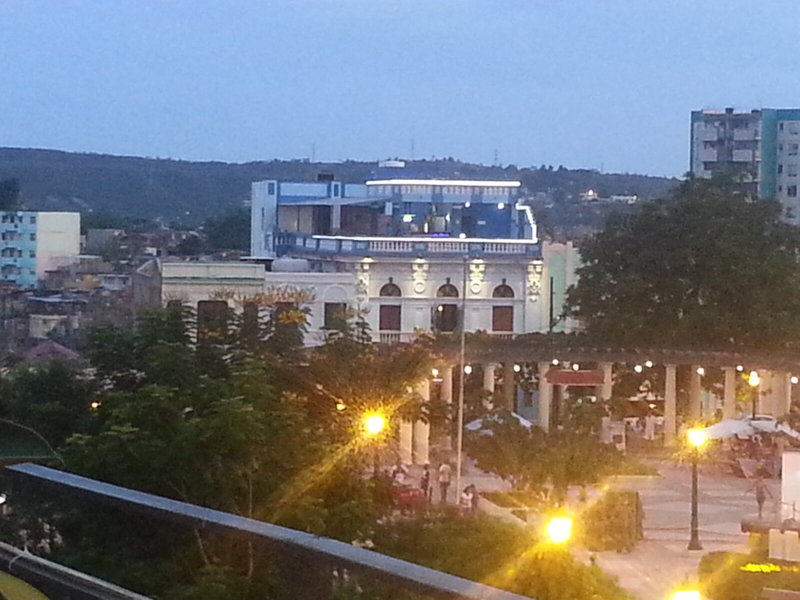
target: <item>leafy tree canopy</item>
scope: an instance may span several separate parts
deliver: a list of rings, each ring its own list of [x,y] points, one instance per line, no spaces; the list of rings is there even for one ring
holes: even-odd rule
[[[583,266],[578,269],[579,283],[568,290],[567,314],[581,321],[589,335],[606,343],[629,345],[748,347],[780,347],[800,336],[800,270],[797,259],[800,242],[798,230],[782,221],[780,205],[776,201],[753,199],[737,191],[729,180],[687,180],[670,199],[649,203],[638,214],[615,217],[580,249]]]

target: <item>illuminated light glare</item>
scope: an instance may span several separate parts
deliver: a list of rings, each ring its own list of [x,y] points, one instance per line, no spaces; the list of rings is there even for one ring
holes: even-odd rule
[[[578,363],[574,363],[572,366],[572,370],[577,371],[581,368],[580,367]]]
[[[91,409],[96,410],[101,406],[101,402],[96,401],[92,401],[90,405]]]
[[[433,368],[431,371],[431,373],[433,377],[437,377],[439,376],[439,372],[438,368]]]
[[[698,375],[703,376],[705,375],[705,369],[702,367],[698,367],[696,371]]]
[[[550,541],[556,544],[561,544],[565,543],[571,538],[573,522],[571,518],[567,517],[554,517],[547,523],[545,530]]]
[[[413,222],[414,215],[412,214],[404,214],[401,220],[405,223],[409,223]]]
[[[652,403],[651,403],[648,405],[650,409],[654,409],[656,408],[656,404]]]
[[[514,364],[513,368],[514,372],[518,372],[517,373],[521,371],[521,366],[518,364]]]
[[[471,207],[471,203],[472,202],[468,201],[464,203],[464,208],[469,208]]]
[[[749,375],[748,380],[749,385],[753,387],[757,387],[760,383],[760,377],[757,371],[751,371]]]
[[[687,431],[687,439],[690,444],[696,448],[700,448],[706,443],[708,439],[708,435],[705,430],[696,428],[692,428]]]
[[[6,493],[0,493],[0,505],[2,505],[6,503],[8,498]]]
[[[386,426],[386,420],[384,416],[378,413],[368,413],[364,418],[363,422],[366,433],[371,436],[375,436],[381,433]]]
[[[745,371],[743,365],[736,365],[736,371],[741,372]]]
[[[521,181],[502,181],[480,180],[454,180],[432,179],[387,179],[385,180],[374,180],[366,181],[366,186],[379,185],[425,185],[441,187],[448,186],[475,186],[477,187],[486,186],[508,188],[517,188],[521,186]]]
[[[635,364],[634,371],[637,373],[642,373],[643,369],[643,367],[642,366],[637,364],[636,366]]]
[[[505,208],[505,203],[501,202],[500,201],[497,205],[497,209],[502,210]]]
[[[701,600],[701,596],[699,591],[695,590],[681,590],[674,592],[670,598],[670,600]]]
[[[459,236],[460,239],[462,239],[466,238],[466,234],[464,233],[460,233]]]
[[[471,365],[465,365],[464,368],[464,373],[468,375],[472,374],[472,372],[473,370]]]
[[[551,364],[554,366],[558,366],[559,364],[559,360],[554,358],[553,360],[552,358]]]
[[[438,305],[437,307],[437,311],[439,312],[443,312],[443,305]]]
[[[345,404],[340,401],[336,403],[336,410],[338,411],[342,411],[346,408]]]
[[[799,376],[791,376],[790,380],[792,384],[797,384],[800,379],[797,377]]]
[[[652,368],[654,363],[650,360],[646,360],[644,364],[646,368]]]

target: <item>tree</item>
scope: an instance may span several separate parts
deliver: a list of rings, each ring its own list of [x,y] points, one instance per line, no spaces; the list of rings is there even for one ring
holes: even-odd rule
[[[218,216],[207,219],[204,224],[204,231],[206,235],[207,246],[211,251],[222,250],[235,250],[248,251],[250,242],[250,212],[244,208],[236,208]]]
[[[20,191],[18,179],[12,178],[10,179],[0,180],[0,210],[20,210],[22,205],[19,199],[19,193]]]
[[[589,335],[606,343],[629,345],[692,346],[697,345],[775,347],[797,339],[800,334],[800,270],[797,259],[800,243],[798,230],[782,221],[780,205],[772,200],[753,199],[737,191],[730,181],[718,179],[685,181],[672,198],[647,204],[638,214],[615,217],[580,249],[583,266],[578,269],[579,282],[568,291],[566,314],[581,321]]]

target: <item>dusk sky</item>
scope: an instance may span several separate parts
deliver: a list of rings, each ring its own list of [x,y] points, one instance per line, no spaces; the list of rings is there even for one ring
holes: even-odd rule
[[[0,145],[202,160],[245,161],[314,156],[318,160],[401,158],[414,157],[448,156],[491,165],[496,149],[500,163],[526,165],[548,164],[660,175],[680,175],[688,169],[688,112],[700,108],[800,107],[800,1],[592,0],[318,0],[270,1],[172,0],[0,0]]]

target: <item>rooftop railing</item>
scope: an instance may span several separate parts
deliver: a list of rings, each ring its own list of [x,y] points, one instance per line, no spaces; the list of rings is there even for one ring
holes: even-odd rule
[[[300,600],[325,600],[334,594],[336,581],[346,572],[348,578],[362,578],[382,585],[387,595],[373,596],[394,598],[405,592],[416,592],[423,598],[436,598],[456,600],[526,600],[523,596],[504,591],[342,542],[268,523],[106,483],[42,466],[27,463],[6,468],[6,472],[15,483],[42,489],[49,496],[53,492],[66,495],[83,502],[95,502],[114,507],[127,515],[136,514],[167,521],[175,525],[201,528],[231,535],[273,554],[281,566],[279,572],[282,597]],[[56,598],[84,598],[132,600],[147,600],[142,596],[0,544],[0,569],[48,590]]]
[[[391,255],[472,257],[511,256],[529,258],[540,258],[541,252],[539,244],[531,240],[509,239],[412,237],[329,236],[295,234],[277,234],[276,239],[278,254],[293,252],[327,255],[351,255],[358,256]]]

